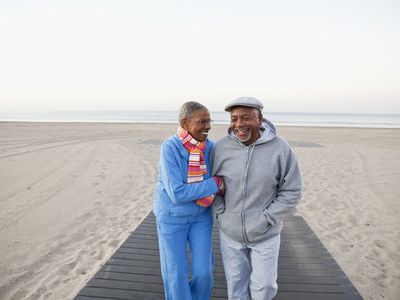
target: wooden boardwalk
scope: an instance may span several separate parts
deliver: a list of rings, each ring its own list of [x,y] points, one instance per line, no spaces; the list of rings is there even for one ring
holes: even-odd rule
[[[306,223],[302,217],[289,215],[285,220],[281,241],[281,247],[279,259],[278,281],[279,289],[275,300],[335,300],[362,299],[358,292],[338,265]],[[79,293],[74,300],[84,300],[107,299],[112,300],[135,299],[164,299],[163,287],[160,270],[157,235],[154,215],[151,212],[141,224],[122,245],[110,259],[95,275]],[[215,258],[214,285],[212,299],[227,299],[225,278],[218,244],[219,240],[215,226],[213,243]]]

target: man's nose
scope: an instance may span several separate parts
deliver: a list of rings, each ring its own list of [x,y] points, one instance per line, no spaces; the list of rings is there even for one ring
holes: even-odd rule
[[[244,124],[243,120],[239,118],[238,120],[237,118],[236,125],[237,126],[242,126]]]

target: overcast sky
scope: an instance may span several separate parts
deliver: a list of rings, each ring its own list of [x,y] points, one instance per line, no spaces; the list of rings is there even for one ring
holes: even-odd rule
[[[182,103],[189,100],[197,100],[213,111],[221,110],[228,101],[240,96],[254,96],[264,102],[265,111],[290,112],[400,113],[400,0],[318,0],[312,1],[292,0],[261,1],[213,0],[192,1],[166,0],[115,0],[111,1],[89,0],[42,1],[0,0],[0,110],[45,110],[177,110]]]

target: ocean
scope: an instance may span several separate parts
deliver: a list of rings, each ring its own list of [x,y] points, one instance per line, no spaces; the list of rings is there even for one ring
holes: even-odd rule
[[[0,112],[0,121],[13,122],[104,122],[127,123],[177,123],[178,113],[175,111],[52,111],[45,112]],[[389,128],[400,128],[400,115],[394,114],[347,114],[325,113],[295,113],[273,112],[264,112],[264,116],[278,126],[307,126],[352,127]],[[220,111],[214,112],[210,112],[214,124],[229,124],[229,113]]]

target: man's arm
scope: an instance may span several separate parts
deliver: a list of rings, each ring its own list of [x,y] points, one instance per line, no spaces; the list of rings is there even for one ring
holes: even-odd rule
[[[283,173],[280,178],[276,197],[273,201],[264,211],[266,217],[270,224],[274,226],[282,220],[284,216],[298,204],[302,196],[302,183],[300,169],[296,158],[292,150],[289,148],[289,152],[285,159],[282,160],[281,163]]]

